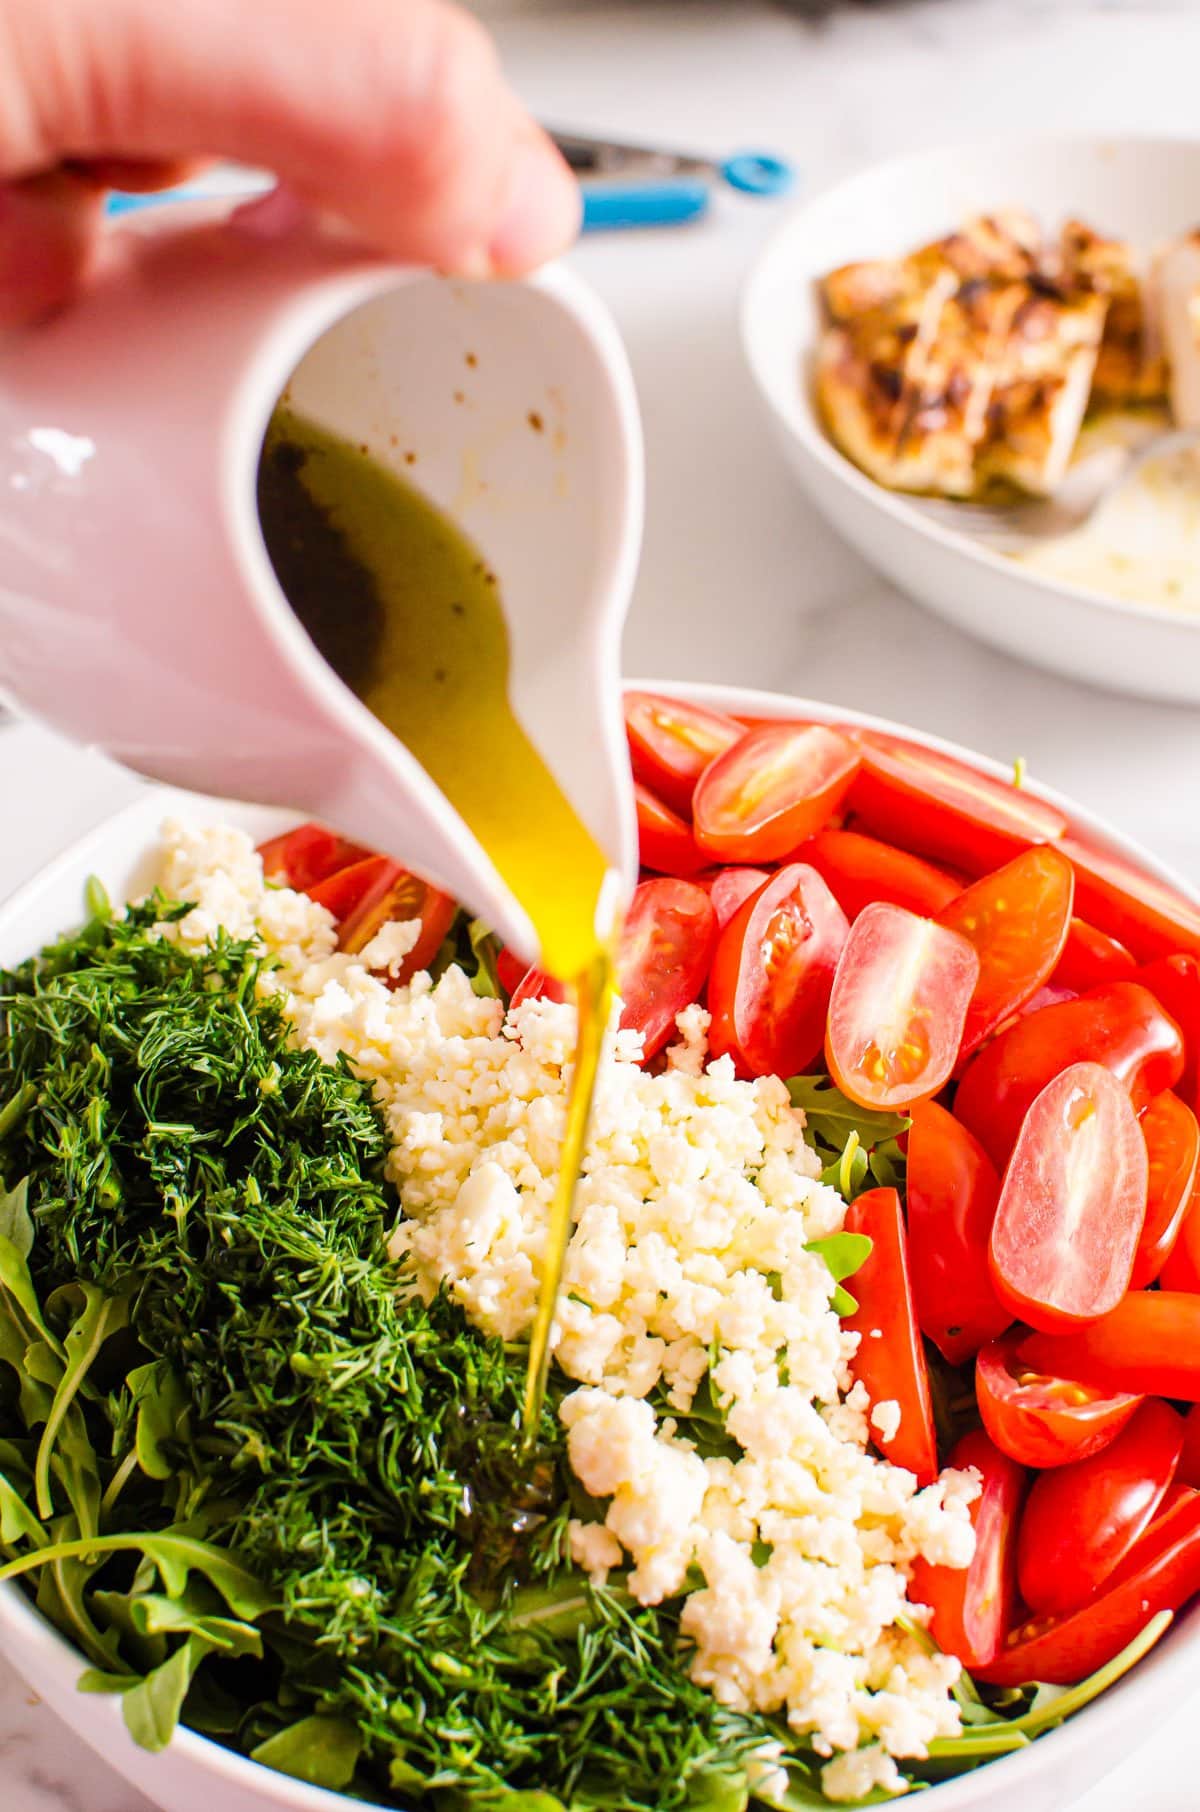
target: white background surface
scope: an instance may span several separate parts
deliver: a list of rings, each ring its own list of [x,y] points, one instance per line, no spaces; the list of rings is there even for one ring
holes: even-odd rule
[[[1007,759],[1024,754],[1032,772],[1114,821],[1200,883],[1200,715],[1109,696],[1037,672],[976,645],[889,590],[816,517],[777,460],[737,347],[736,300],[743,273],[777,217],[777,205],[723,195],[708,222],[696,228],[591,239],[573,257],[612,305],[630,348],[645,416],[649,492],[645,556],[626,643],[627,673],[727,680],[812,694],[902,718]],[[794,156],[809,188],[877,155],[981,132],[1055,126],[1200,133],[1200,10],[1192,6],[1090,6],[1071,0],[934,0],[918,6],[855,6],[815,25],[752,0],[690,5],[552,8],[496,1],[487,11],[517,84],[544,120],[719,154],[752,145]],[[0,895],[132,792],[135,783],[98,757],[69,749],[40,729],[0,729]],[[0,1658],[0,1807],[3,1812],[145,1812],[146,1806],[28,1697]],[[1198,1798],[1187,1743],[1200,1711],[1200,1697],[1180,1707],[1146,1748],[1077,1806],[1080,1812],[1192,1812]]]

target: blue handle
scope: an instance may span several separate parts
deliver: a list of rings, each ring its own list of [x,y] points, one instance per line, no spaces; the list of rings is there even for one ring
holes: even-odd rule
[[[709,205],[710,189],[707,182],[697,179],[677,179],[658,183],[619,184],[606,182],[583,183],[583,228],[585,232],[610,229],[666,226],[684,223],[702,217]]]
[[[721,174],[729,185],[742,192],[755,195],[772,196],[784,193],[791,187],[795,179],[794,167],[785,160],[768,153],[747,151],[734,154],[721,164]]]
[[[203,198],[213,199],[215,191],[189,185],[181,185],[169,189],[146,192],[113,192],[106,197],[105,212],[110,216],[118,216],[167,203]]]

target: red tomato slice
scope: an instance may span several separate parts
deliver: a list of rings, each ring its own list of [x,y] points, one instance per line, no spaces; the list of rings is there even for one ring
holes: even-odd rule
[[[996,1445],[1019,1462],[1037,1468],[1057,1467],[1101,1451],[1115,1439],[1143,1400],[1140,1395],[1104,1392],[1029,1366],[1018,1354],[1018,1347],[1031,1337],[1019,1328],[980,1350],[976,1365],[976,1397],[984,1425]]]
[[[927,1369],[910,1288],[905,1232],[899,1197],[893,1188],[879,1188],[861,1195],[847,1208],[845,1230],[867,1235],[873,1242],[871,1253],[851,1282],[859,1307],[854,1315],[843,1320],[843,1328],[862,1337],[850,1365],[854,1379],[864,1384],[871,1406],[894,1405],[899,1409],[898,1425],[886,1434],[872,1423],[871,1438],[888,1460],[914,1473],[921,1485],[931,1483],[937,1474],[937,1455]]]
[[[715,915],[707,893],[694,883],[660,877],[637,885],[624,923],[616,965],[616,988],[623,1004],[620,1026],[642,1032],[644,1060],[655,1056],[675,1033],[677,1014],[696,1001],[703,990],[712,959],[717,934]]]
[[[1110,981],[1133,978],[1137,968],[1136,960],[1123,944],[1077,917],[1073,917],[1061,957],[1052,978],[1053,985],[1075,994],[1087,992]]]
[[[859,747],[839,732],[822,725],[774,724],[748,732],[705,770],[693,797],[694,832],[700,848],[720,857],[754,863],[787,857],[807,838],[823,827],[839,806],[861,761]]]
[[[524,980],[531,972],[527,963],[507,947],[501,947],[496,956],[496,972],[499,985],[507,996],[513,996]]]
[[[845,801],[853,826],[971,874],[983,874],[1002,864],[1031,843],[1056,840],[1067,834],[1067,820],[1057,809],[1010,783],[1001,782],[949,757],[878,732],[862,731],[863,765]]]
[[[1128,1293],[1112,1311],[1096,1321],[1056,1337],[1042,1332],[1025,1336],[1017,1347],[1020,1362],[1105,1390],[1123,1390],[1188,1402],[1200,1401],[1200,1296],[1161,1289]]]
[[[1001,1181],[979,1143],[943,1107],[928,1101],[913,1108],[907,1147],[906,1202],[910,1276],[918,1324],[952,1365],[961,1365],[1008,1327],[1013,1317],[997,1298],[990,1278],[988,1247]]]
[[[709,893],[719,929],[723,930],[744,902],[770,879],[768,871],[753,867],[728,867],[716,874],[709,885]]]
[[[568,987],[546,973],[532,967],[527,968],[511,992],[509,1004],[510,1011],[529,1000],[546,999],[559,1003],[568,999]]]
[[[373,856],[340,870],[309,890],[311,899],[327,907],[337,921],[339,949],[356,954],[367,945],[385,923],[394,920],[421,920],[420,937],[393,982],[400,987],[431,962],[448,932],[456,910],[454,900],[384,856]]]
[[[1200,1588],[1200,1492],[1179,1499],[1168,1513],[1157,1517],[1096,1598],[1079,1610],[1049,1624],[1039,1618],[1015,1630],[994,1659],[975,1670],[979,1678],[997,1686],[1012,1687],[1036,1681],[1067,1685],[1080,1681],[1116,1657],[1161,1610],[1178,1611]]]
[[[834,981],[826,1034],[826,1058],[838,1087],[860,1105],[890,1109],[907,1107],[938,1092],[954,1067],[967,1010],[979,973],[979,958],[963,936],[894,906],[878,903],[867,906],[853,923]]]
[[[820,1049],[835,970],[850,929],[845,916],[819,874],[805,864],[793,864],[781,869],[741,905],[720,934],[707,993],[711,1013],[710,1048],[715,1056],[731,1052],[739,1072],[753,1076],[775,1074],[785,1078],[803,1071]]]
[[[734,719],[696,704],[643,692],[627,691],[624,700],[625,721],[634,777],[679,813],[689,814],[695,786],[708,764],[743,736],[743,726]]]
[[[1060,845],[1076,870],[1076,900],[1081,912],[1101,929],[1125,944],[1142,963],[1161,956],[1183,951],[1200,954],[1200,907],[1169,885],[1150,876],[1114,855],[1098,851],[1072,836]]]
[[[797,859],[809,862],[822,875],[847,916],[852,920],[869,904],[880,901],[903,907],[922,916],[936,916],[961,890],[961,883],[943,870],[910,853],[860,833],[843,830],[821,830],[795,851]]]
[[[1183,1446],[1176,1478],[1177,1485],[1200,1489],[1200,1405],[1194,1405],[1186,1414]]]
[[[1200,1126],[1191,1110],[1169,1091],[1153,1100],[1139,1119],[1147,1148],[1149,1167],[1147,1208],[1130,1282],[1130,1289],[1143,1289],[1158,1278],[1176,1242],[1200,1173]]]
[[[1184,1420],[1164,1402],[1153,1399],[1144,1402],[1118,1437],[1098,1455],[1040,1474],[1034,1481],[1023,1516],[1017,1548],[1018,1583],[1024,1603],[1035,1615],[1060,1616],[1075,1610],[1092,1598],[1137,1542],[1158,1511],[1178,1466],[1184,1438]]]
[[[694,874],[705,866],[706,859],[697,848],[689,826],[639,782],[634,786],[638,831],[640,860],[644,867],[670,875],[681,876]]]
[[[1069,863],[1049,844],[1027,850],[966,890],[939,913],[937,922],[967,938],[979,955],[980,971],[964,1027],[960,1050],[960,1061],[982,1044],[1017,1009],[1045,984],[1061,958],[1071,919],[1075,877]]]
[[[954,1101],[954,1114],[974,1132],[998,1168],[1004,1167],[1032,1101],[1055,1076],[1076,1062],[1091,1061],[1107,1067],[1129,1090],[1137,1110],[1178,1081],[1183,1068],[1183,1041],[1178,1029],[1147,989],[1134,982],[1117,982],[1075,999],[1051,1005],[1023,1017],[979,1051],[966,1068]]]
[[[1179,1091],[1190,1105],[1200,1108],[1200,959],[1191,954],[1175,954],[1156,960],[1137,972],[1136,979],[1152,992],[1183,1033],[1185,1044],[1185,1065]]]
[[[1200,1294],[1200,1175],[1199,1173],[1192,1194],[1184,1209],[1178,1230],[1159,1273],[1158,1282],[1164,1291]]]
[[[1046,1331],[1099,1317],[1115,1307],[1127,1290],[1146,1211],[1148,1180],[1146,1143],[1126,1088],[1100,1063],[1074,1063],[1044,1087],[1029,1109],[1006,1170],[992,1231],[989,1257],[994,1288],[1016,1317]]]
[[[263,843],[258,849],[265,879],[282,883],[295,890],[306,892],[342,868],[357,863],[370,856],[371,852],[317,823],[308,822]]]
[[[1027,1482],[1025,1469],[996,1447],[983,1430],[966,1434],[950,1453],[946,1466],[957,1469],[976,1468],[981,1476],[981,1493],[969,1509],[976,1536],[975,1555],[966,1569],[932,1565],[920,1558],[914,1563],[908,1595],[911,1601],[932,1607],[932,1634],[942,1650],[957,1657],[968,1670],[993,1660],[1012,1626],[1016,1611],[1016,1551],[1018,1520]]]

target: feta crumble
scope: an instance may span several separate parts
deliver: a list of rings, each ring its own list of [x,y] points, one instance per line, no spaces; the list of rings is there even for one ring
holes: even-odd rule
[[[928,1621],[905,1597],[913,1560],[964,1567],[973,1553],[974,1475],[946,1473],[931,1488],[867,1451],[870,1428],[889,1440],[901,1420],[897,1402],[870,1404],[848,1368],[857,1343],[832,1310],[833,1278],[808,1243],[840,1229],[845,1203],[820,1177],[783,1081],[738,1081],[728,1058],[707,1059],[708,1014],[696,1006],[679,1015],[679,1037],[656,1074],[641,1068],[638,1036],[615,1030],[600,1071],[591,1137],[551,1343],[559,1368],[578,1385],[561,1403],[570,1464],[585,1489],[606,1506],[603,1521],[569,1524],[571,1559],[597,1583],[624,1566],[629,1591],[646,1605],[681,1594],[692,1676],[730,1708],[778,1714],[823,1757],[825,1791],[836,1800],[905,1788],[893,1757],[924,1758],[930,1742],[960,1728],[951,1690],[960,1667],[896,1623]],[[570,1077],[575,1015],[570,1005],[530,1000],[505,1017],[501,1002],[476,996],[460,969],[391,989],[371,968],[394,975],[415,942],[416,926],[388,925],[361,955],[338,953],[331,915],[299,893],[264,885],[259,858],[242,832],[167,826],[160,884],[167,895],[197,903],[167,934],[200,948],[221,928],[258,939],[277,962],[259,985],[279,998],[300,1042],[330,1061],[343,1051],[374,1088],[390,1137],[389,1169],[404,1209],[390,1244],[428,1294],[446,1285],[477,1327],[510,1341],[532,1326]],[[700,1454],[683,1422],[702,1387],[723,1415],[729,1452]],[[779,1756],[763,1754],[758,1766],[778,1784]]]

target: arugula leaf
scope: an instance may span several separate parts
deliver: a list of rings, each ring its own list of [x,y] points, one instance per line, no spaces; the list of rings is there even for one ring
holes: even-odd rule
[[[159,1752],[167,1747],[176,1729],[190,1685],[198,1668],[212,1646],[200,1635],[189,1635],[165,1661],[123,1692],[122,1709],[125,1724],[134,1741],[148,1751]]]
[[[50,1479],[50,1467],[56,1441],[72,1404],[104,1342],[127,1322],[129,1304],[126,1298],[108,1298],[94,1285],[87,1283],[63,1285],[50,1298],[46,1306],[51,1315],[65,1302],[76,1297],[82,1298],[82,1309],[64,1338],[65,1361],[39,1446],[35,1468],[35,1488],[38,1513],[44,1519],[52,1515],[53,1507]]]
[[[27,1204],[29,1180],[27,1176],[21,1179],[10,1192],[0,1185],[0,1235],[9,1241],[23,1258],[28,1259],[34,1243],[34,1228]]]
[[[869,1149],[906,1131],[910,1123],[904,1116],[858,1106],[847,1098],[826,1075],[817,1074],[792,1077],[787,1084],[792,1106],[804,1111],[808,1129],[814,1137],[839,1150],[843,1148],[851,1133],[856,1133],[861,1144]]]
[[[859,1270],[873,1250],[873,1242],[868,1235],[842,1231],[835,1234],[809,1242],[805,1249],[822,1257],[838,1287],[831,1298],[831,1305],[839,1316],[853,1315],[857,1310],[858,1303],[851,1293],[841,1288],[842,1281]]]
[[[313,1785],[338,1790],[348,1787],[354,1778],[363,1744],[362,1736],[353,1725],[339,1718],[317,1714],[302,1719],[259,1744],[250,1753],[251,1759]]]
[[[476,995],[492,998],[503,998],[497,974],[497,959],[500,948],[499,940],[482,919],[472,918],[467,923],[467,935],[476,966],[471,978],[472,988]]]

